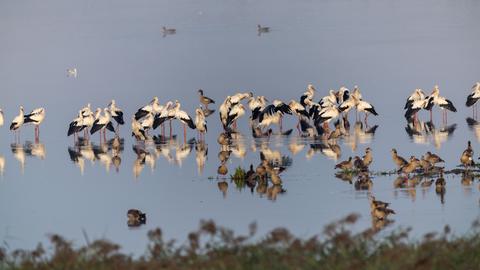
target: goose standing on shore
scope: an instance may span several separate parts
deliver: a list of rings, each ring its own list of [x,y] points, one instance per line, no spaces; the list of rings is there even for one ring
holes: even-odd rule
[[[10,126],[10,130],[15,132],[15,136],[16,140],[18,135],[18,141],[20,141],[20,128],[24,123],[24,110],[23,106],[20,106],[19,113],[13,120]]]
[[[472,109],[473,111],[473,118],[476,118],[476,102],[480,99],[480,82],[476,82],[471,88],[472,92],[471,94],[467,96],[466,106],[469,107],[475,105]]]
[[[200,89],[198,90],[200,103],[204,105],[206,109],[208,109],[208,105],[211,104],[215,104],[215,101],[212,99],[208,97],[204,96],[204,93],[202,89]]]
[[[24,123],[32,123],[34,126],[35,137],[35,141],[38,143],[40,134],[39,127],[45,118],[45,109],[43,108],[38,108],[33,110],[33,111],[26,115],[24,115]]]

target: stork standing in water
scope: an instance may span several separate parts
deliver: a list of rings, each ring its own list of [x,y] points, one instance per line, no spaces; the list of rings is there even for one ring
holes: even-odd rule
[[[19,115],[16,116],[13,120],[10,126],[10,130],[15,132],[15,141],[17,141],[17,135],[18,137],[18,143],[20,140],[20,128],[24,123],[24,110],[23,106],[20,106]]]
[[[237,119],[244,115],[245,113],[244,105],[242,104],[236,104],[229,112],[226,121],[226,127],[228,127],[233,123],[234,128],[236,129],[237,127]]]
[[[293,113],[298,117],[298,122],[296,126],[296,127],[300,135],[301,130],[300,129],[300,120],[303,119],[309,119],[309,114],[303,105],[302,105],[298,102],[292,99],[288,105]]]
[[[253,121],[257,120],[260,113],[265,107],[268,100],[263,96],[259,96],[255,97],[250,97],[249,102],[248,100],[248,105],[252,113],[251,118],[252,122]]]
[[[204,113],[202,109],[201,108],[197,108],[195,111],[196,115],[195,120],[195,126],[197,130],[199,133],[200,141],[204,141],[205,137],[204,138],[206,131],[207,133],[207,125]]]
[[[84,124],[83,123],[84,120],[82,115],[82,111],[80,110],[77,117],[69,124],[69,128],[67,132],[67,136],[74,135],[74,142],[76,141],[76,137],[78,132],[82,130],[81,129],[85,128]]]
[[[164,124],[166,120],[169,120],[174,117],[173,116],[169,117],[169,111],[172,107],[173,103],[170,101],[169,101],[161,108],[163,109],[159,112],[161,113],[156,114],[154,118],[154,122],[152,128],[155,129],[159,126],[161,125],[161,131],[163,137],[165,134],[165,126]]]
[[[311,102],[313,101],[313,98],[316,90],[314,86],[311,84],[309,84],[308,83],[306,92],[300,97],[300,104],[304,106],[305,108],[307,105],[307,100]]]
[[[477,107],[477,103],[476,103],[480,97],[480,82],[476,82],[474,86],[472,86],[472,93],[467,97],[466,106],[469,107],[473,106],[472,109],[472,116],[475,120],[477,117],[477,112],[478,114]]]
[[[103,130],[103,134],[104,142],[106,142],[106,129],[110,130],[111,132],[115,132],[114,128],[111,122],[111,117],[108,108],[104,108],[103,112],[105,113],[102,116],[99,112],[101,111],[101,109],[97,109],[97,116],[90,131],[90,134],[94,135],[93,134],[100,130],[100,141],[102,141],[102,132]]]
[[[24,115],[24,123],[33,123],[35,132],[35,142],[38,143],[39,141],[39,136],[40,134],[39,127],[45,118],[45,109],[43,108],[38,108],[33,110],[33,111],[26,115]]]
[[[457,111],[455,107],[452,102],[444,97],[439,96],[439,89],[438,85],[435,85],[433,90],[429,98],[434,100],[430,100],[427,109],[430,110],[430,120],[432,123],[432,109],[435,104],[439,106],[442,111],[442,120],[445,125],[447,122],[447,110],[454,112],[456,112]]]
[[[196,128],[195,124],[192,120],[190,116],[184,111],[179,109],[180,107],[179,105],[177,109],[175,112],[175,118],[179,120],[183,125],[184,129],[184,144],[186,144],[186,125],[188,125],[191,129],[195,129]]]
[[[259,126],[263,128],[268,126],[272,124],[277,124],[279,125],[280,133],[282,132],[281,121],[281,117],[282,117],[284,113],[291,114],[292,114],[292,112],[289,106],[282,102],[278,100],[274,100],[272,104],[265,107],[262,111],[259,116]]]
[[[202,89],[200,89],[198,90],[200,103],[204,105],[206,110],[207,109],[209,104],[214,104],[215,102],[214,100],[208,97],[204,96],[204,93]]]
[[[228,116],[228,114],[232,106],[231,101],[231,96],[227,96],[223,103],[220,105],[219,109],[219,113],[220,119],[224,129],[226,129],[226,124]]]
[[[121,109],[116,106],[116,104],[115,100],[112,99],[108,107],[112,118],[117,122],[116,133],[118,133],[119,125],[124,125],[123,112]]]
[[[367,119],[368,121],[368,114],[372,114],[376,116],[378,115],[373,106],[369,103],[365,101],[361,100],[360,99],[357,103],[357,111],[360,112],[364,112],[365,116],[364,121],[366,126],[367,125],[368,127]]]

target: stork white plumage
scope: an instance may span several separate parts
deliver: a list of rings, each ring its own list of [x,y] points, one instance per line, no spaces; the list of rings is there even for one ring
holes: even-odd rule
[[[196,127],[193,121],[189,115],[184,111],[179,109],[179,106],[175,114],[175,118],[180,121],[183,125],[184,129],[184,145],[186,142],[186,126],[188,125],[191,129],[195,129]]]
[[[90,131],[90,134],[94,135],[93,134],[100,130],[100,141],[102,137],[102,133],[103,131],[103,136],[105,143],[106,141],[106,129],[110,130],[111,132],[115,132],[115,131],[111,122],[111,116],[108,108],[104,108],[103,111],[103,115],[99,114],[98,112],[96,118]],[[97,112],[100,111],[97,108]]]
[[[353,95],[349,95],[351,96],[346,100],[342,102],[339,106],[339,110],[342,112],[343,112],[348,115],[348,113],[351,109],[355,107],[357,103],[355,97],[354,99]]]
[[[108,106],[111,116],[117,123],[117,130],[119,126],[120,125],[124,125],[123,112],[121,109],[116,106],[116,103],[114,99],[113,98]]]
[[[231,96],[230,100],[231,106],[232,107],[238,104],[244,99],[251,97],[253,97],[253,93],[249,92],[244,92],[246,93],[238,93],[232,96]]]
[[[425,95],[422,89],[416,88],[413,92],[407,99],[406,103],[404,107],[404,109],[408,109],[408,107],[410,107],[412,103],[416,101],[423,100],[425,99]]]
[[[309,119],[309,114],[303,105],[302,105],[298,102],[294,100],[291,100],[288,105],[293,113],[298,117],[298,122],[296,126],[296,127],[300,134],[301,131],[300,128],[300,120],[305,118],[308,119]]]
[[[38,144],[40,132],[39,129],[40,124],[44,121],[45,117],[45,109],[43,108],[39,108],[32,110],[29,114],[25,115],[24,116],[24,123],[31,123],[35,126],[34,131],[35,129],[35,140]]]
[[[146,139],[146,135],[144,130],[140,123],[135,119],[135,116],[132,116],[131,121],[132,137],[133,135],[136,139],[137,140],[143,141]]]
[[[137,110],[137,111],[135,114],[136,121],[137,120],[139,120],[144,117],[148,115],[146,114],[152,113],[154,116],[157,112],[158,114],[161,110],[161,108],[159,102],[158,97],[155,96],[150,103]]]
[[[454,112],[456,112],[457,111],[455,107],[452,102],[444,97],[440,96],[440,93],[438,85],[435,85],[433,90],[429,98],[433,98],[433,103],[434,105],[438,105],[442,111],[442,119],[444,123],[447,123],[447,110]],[[433,105],[429,107],[431,120],[432,122],[432,109]]]
[[[330,106],[333,106],[337,104],[337,96],[334,90],[329,90],[329,94],[328,95],[323,97],[319,102],[319,103],[321,107],[322,108]]]
[[[201,108],[197,108],[195,111],[196,115],[195,120],[195,125],[198,132],[199,132],[200,140],[201,141],[204,141],[204,136],[207,131],[207,125],[205,116],[203,111]],[[203,140],[202,139],[203,136]]]
[[[375,108],[369,103],[363,100],[359,100],[357,104],[357,111],[360,112],[364,112],[365,114],[365,120],[364,118],[365,124],[367,124],[368,115],[371,114],[372,114],[376,116],[379,114],[375,111]]]
[[[76,135],[81,129],[85,127],[83,123],[83,120],[82,111],[80,110],[77,117],[70,122],[69,127],[67,132],[67,136],[71,136],[73,133],[74,137],[74,141],[76,141]]]
[[[20,128],[24,123],[24,110],[23,106],[20,106],[19,113],[12,121],[11,125],[10,126],[10,130],[15,132],[15,138],[16,140],[18,135],[18,141],[20,141]]]
[[[155,129],[159,126],[161,125],[162,127],[162,134],[163,136],[165,132],[164,123],[165,121],[173,118],[174,117],[174,113],[173,112],[169,118],[169,113],[172,108],[173,104],[171,101],[168,101],[164,106],[160,106],[162,107],[160,113],[157,113],[154,118],[154,122],[152,128]]]
[[[341,111],[335,106],[331,106],[321,109],[320,111],[315,117],[314,115],[315,126],[319,123],[323,123],[324,124],[324,128],[328,128],[328,124],[330,121],[335,119],[339,117]]]
[[[251,97],[248,103],[248,105],[252,113],[251,118],[252,122],[253,121],[257,120],[260,113],[265,107],[268,100],[263,96],[258,96],[256,97]]]
[[[314,86],[311,84],[309,84],[308,83],[306,92],[300,97],[300,104],[304,106],[305,108],[307,105],[307,100],[311,102],[313,101],[313,98],[316,90]]]
[[[259,126],[263,128],[268,126],[272,124],[277,124],[279,125],[280,133],[282,129],[281,126],[281,119],[284,113],[291,114],[292,114],[292,112],[289,106],[282,102],[278,100],[274,100],[272,104],[265,107],[262,111],[259,116]]]
[[[231,96],[227,96],[223,103],[220,105],[219,110],[219,114],[221,122],[225,130],[227,126],[226,125],[227,120],[229,111],[230,111],[232,105],[230,99],[231,101]]]
[[[337,104],[341,104],[349,98],[350,94],[349,89],[344,86],[341,86],[339,90],[336,95],[337,95]]]
[[[154,122],[154,116],[152,113],[148,113],[140,122],[140,124],[142,128],[145,132],[148,137],[148,132],[151,128],[152,129]]]
[[[234,106],[233,106],[229,112],[226,121],[226,127],[228,127],[233,123],[235,129],[237,126],[236,121],[242,116],[245,114],[245,109],[243,104],[238,104]]]
[[[475,85],[473,85],[471,89],[473,91],[467,97],[466,106],[469,107],[476,105],[472,108],[473,118],[476,119],[476,107],[477,107],[476,103],[480,98],[480,82],[476,82]]]

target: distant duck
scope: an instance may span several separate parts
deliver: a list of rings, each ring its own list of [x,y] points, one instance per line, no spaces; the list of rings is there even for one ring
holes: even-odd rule
[[[392,157],[393,160],[396,165],[399,169],[406,165],[408,162],[402,157],[397,154],[397,150],[396,149],[392,149],[391,151]]]
[[[204,96],[204,93],[202,89],[199,89],[198,91],[199,95],[200,103],[204,105],[206,109],[208,109],[208,105],[210,104],[214,104],[215,102],[214,100],[208,97]]]
[[[471,166],[475,165],[473,158],[474,152],[470,141],[468,141],[467,149],[464,150],[460,158],[460,161],[464,167],[468,170]]]
[[[270,27],[266,27],[262,26],[259,24],[257,24],[257,30],[259,34],[263,33],[267,33],[270,32]]]
[[[15,132],[18,136],[18,140],[19,138],[19,129],[24,123],[24,110],[23,106],[20,106],[19,115],[16,116],[13,120],[10,126],[10,130]]]
[[[68,69],[67,70],[67,77],[72,77],[77,78],[78,72],[77,74],[77,69],[75,68],[70,68]]]
[[[124,125],[123,112],[121,109],[116,106],[116,104],[115,100],[112,99],[108,107],[112,117],[117,123],[117,125]]]
[[[4,114],[2,109],[0,109],[0,127],[4,125]]]
[[[344,161],[341,162],[335,165],[335,169],[347,170],[351,170],[353,167],[352,157],[349,157],[348,160]]]
[[[395,214],[395,211],[386,207],[377,207],[373,210],[372,214],[374,217],[375,218],[379,220],[383,220],[387,218],[390,214]]]
[[[376,200],[374,196],[370,195],[369,194],[370,207],[372,212],[377,208],[381,207],[382,208],[386,208],[391,204],[389,203],[378,200]]]
[[[165,26],[162,27],[162,32],[164,36],[169,35],[176,34],[176,29],[174,28],[168,28]]]
[[[34,109],[33,111],[26,115],[24,115],[24,123],[30,123],[34,124],[35,128],[35,139],[38,140],[39,138],[39,127],[45,118],[45,109],[43,108],[36,108],[38,109]]]
[[[128,222],[127,223],[129,227],[134,227],[142,225],[142,224],[146,224],[146,214],[139,210],[135,209],[129,209],[127,213]]]
[[[371,150],[370,147],[367,147],[365,150],[365,154],[362,159],[363,162],[366,167],[370,166],[370,165],[373,161],[373,155]]]
[[[437,164],[438,163],[442,163],[445,161],[437,155],[432,153],[429,150],[425,155],[425,159],[431,163],[433,165]]]

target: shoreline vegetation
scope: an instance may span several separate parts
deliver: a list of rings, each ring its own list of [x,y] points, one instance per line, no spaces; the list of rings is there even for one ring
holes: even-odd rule
[[[326,226],[321,234],[307,239],[298,238],[283,228],[277,228],[260,238],[256,237],[257,226],[254,222],[249,226],[248,235],[236,235],[232,230],[219,226],[210,220],[200,222],[199,229],[188,234],[186,243],[179,246],[175,240],[165,241],[160,228],[148,232],[149,241],[145,254],[138,258],[122,253],[120,246],[108,240],[87,241],[86,245],[76,248],[73,243],[58,235],[49,235],[50,244],[46,248],[40,244],[33,250],[18,250],[8,251],[4,248],[0,248],[0,269],[91,269],[251,269],[479,269],[480,262],[480,220],[474,221],[469,232],[461,237],[451,234],[449,226],[445,226],[442,233],[428,233],[418,240],[409,239],[410,229],[398,229],[386,235],[379,235],[379,230],[370,229],[354,234],[350,228],[360,217],[356,214],[352,214]]]

